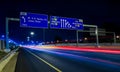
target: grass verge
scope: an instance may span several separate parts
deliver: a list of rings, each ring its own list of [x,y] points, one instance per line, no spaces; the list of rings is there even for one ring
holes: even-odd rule
[[[0,61],[5,55],[6,57],[7,53],[2,51],[0,51]]]

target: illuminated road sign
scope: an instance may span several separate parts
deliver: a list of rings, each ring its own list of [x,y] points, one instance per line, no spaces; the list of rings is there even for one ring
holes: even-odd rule
[[[48,28],[48,16],[43,14],[27,13],[28,12],[20,12],[20,26],[22,27],[26,27],[39,28]]]
[[[82,19],[68,18],[55,16],[51,16],[50,19],[50,28],[63,29],[68,29],[79,30],[83,30],[83,20]]]

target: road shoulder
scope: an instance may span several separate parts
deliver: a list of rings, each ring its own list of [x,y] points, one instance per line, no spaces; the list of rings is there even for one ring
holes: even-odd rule
[[[14,72],[15,70],[17,60],[18,52],[16,53],[15,54],[5,66],[2,70],[1,72]]]

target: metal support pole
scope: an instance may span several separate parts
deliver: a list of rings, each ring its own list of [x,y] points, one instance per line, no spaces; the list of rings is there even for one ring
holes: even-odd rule
[[[76,31],[76,35],[77,41],[76,46],[78,46],[78,42],[79,44],[78,39],[78,30]]]
[[[6,17],[6,25],[5,30],[6,28],[5,32],[6,30],[6,47],[5,52],[9,52],[10,51],[9,44],[9,20],[14,21],[19,21],[21,19],[15,18],[10,18]]]
[[[99,42],[98,35],[98,27],[95,25],[89,25],[85,24],[82,26],[87,27],[92,27],[97,29],[95,29],[96,39],[96,45],[99,46]]]
[[[9,36],[8,27],[8,18],[6,18],[6,49],[9,49],[9,40],[8,42],[9,39],[8,34]]]
[[[5,52],[9,52],[10,51],[9,46],[9,30],[8,26],[9,18],[6,18],[6,47]]]
[[[99,46],[99,42],[98,33],[98,27],[96,25],[95,35],[96,33],[96,45]]]
[[[4,51],[5,48],[5,41],[3,39],[2,45]]]
[[[2,44],[1,46],[2,40],[0,40],[0,50],[2,50]]]
[[[45,29],[43,29],[43,40],[45,43]]]
[[[114,31],[113,35],[114,33],[114,44],[116,44],[116,35]]]

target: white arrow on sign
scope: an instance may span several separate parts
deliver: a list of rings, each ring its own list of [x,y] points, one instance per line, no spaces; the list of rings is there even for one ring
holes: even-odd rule
[[[24,16],[23,15],[22,18],[24,20],[24,24],[26,21]]]

